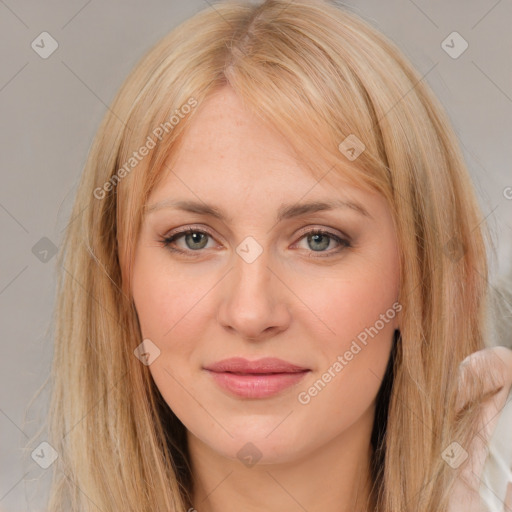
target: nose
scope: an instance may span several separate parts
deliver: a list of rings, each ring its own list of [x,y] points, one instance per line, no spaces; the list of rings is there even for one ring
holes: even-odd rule
[[[292,293],[286,286],[286,280],[271,268],[271,263],[265,251],[253,261],[249,263],[237,254],[234,255],[234,267],[225,279],[218,311],[217,319],[223,328],[243,339],[255,342],[267,339],[287,329],[291,319],[287,301]]]

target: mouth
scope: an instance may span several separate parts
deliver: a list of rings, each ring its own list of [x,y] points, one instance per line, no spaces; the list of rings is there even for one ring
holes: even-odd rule
[[[266,358],[251,362],[242,358],[230,358],[204,368],[221,389],[231,395],[240,398],[260,399],[274,396],[295,385],[311,370],[276,358]]]
[[[310,370],[308,368],[276,358],[270,357],[263,358],[253,361],[240,357],[232,357],[234,358],[225,359],[209,365],[204,368],[215,372],[226,372],[242,374],[264,374],[287,373],[296,373]]]
[[[290,372],[255,372],[257,371],[251,372],[234,372],[230,371],[222,372],[216,372],[219,373],[227,373],[235,375],[255,376],[262,375],[274,375],[292,373],[299,373],[302,371],[306,371],[308,370],[301,370],[301,371],[297,370],[298,371]]]

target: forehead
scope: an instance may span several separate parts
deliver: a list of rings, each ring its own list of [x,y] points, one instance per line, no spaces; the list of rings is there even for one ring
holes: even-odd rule
[[[159,200],[174,191],[201,199],[214,197],[220,200],[239,198],[262,200],[278,195],[292,199],[308,194],[308,199],[325,198],[326,194],[334,200],[343,189],[345,195],[358,191],[337,171],[332,171],[327,164],[318,161],[318,168],[313,172],[300,162],[289,143],[270,125],[246,108],[230,87],[226,86],[216,92],[201,104],[186,130],[178,148],[170,154],[162,171],[162,178],[151,196],[153,201]],[[350,174],[353,165],[346,163],[346,173]]]
[[[179,148],[169,159],[169,164],[176,168],[193,164],[209,167],[215,166],[223,169],[227,172],[236,168],[248,172],[255,171],[258,176],[271,165],[272,174],[285,167],[297,167],[292,149],[279,133],[244,106],[242,102],[230,87],[224,87],[202,102],[187,129]]]

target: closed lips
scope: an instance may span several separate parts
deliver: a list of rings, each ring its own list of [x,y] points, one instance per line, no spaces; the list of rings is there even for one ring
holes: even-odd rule
[[[215,372],[221,373],[230,373],[242,375],[254,374],[265,375],[269,374],[294,373],[309,371],[309,369],[277,358],[263,358],[255,361],[251,361],[244,358],[236,357],[223,360],[212,364],[205,367],[205,369]]]
[[[310,369],[275,358],[264,358],[254,361],[238,357],[223,360],[205,367],[208,372],[218,386],[225,392],[232,397],[247,399],[261,399],[270,398],[297,384]]]

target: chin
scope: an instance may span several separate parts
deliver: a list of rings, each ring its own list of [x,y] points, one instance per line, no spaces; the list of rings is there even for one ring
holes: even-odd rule
[[[206,445],[218,454],[230,460],[238,460],[248,467],[255,464],[280,464],[294,461],[302,457],[309,451],[315,449],[312,443],[312,436],[308,435],[308,439],[301,439],[290,428],[288,424],[286,429],[281,426],[276,427],[281,420],[263,421],[259,423],[253,421],[250,428],[245,421],[237,425],[225,426],[233,437],[227,435],[221,436],[212,436],[211,431],[200,437],[196,435]]]

